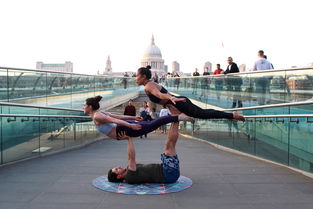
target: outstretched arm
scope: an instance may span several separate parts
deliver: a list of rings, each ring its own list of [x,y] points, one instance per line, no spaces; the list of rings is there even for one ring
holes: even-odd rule
[[[100,123],[114,123],[118,125],[125,126],[133,129],[134,130],[139,130],[141,129],[141,125],[137,124],[133,124],[126,122],[126,121],[114,118],[107,115],[100,114],[96,114],[94,117],[94,120]]]
[[[143,120],[142,117],[132,116],[124,115],[120,115],[109,113],[107,113],[109,116],[120,120],[134,120],[141,121]]]
[[[175,104],[180,101],[185,101],[185,99],[183,98],[177,98],[168,93],[161,93],[159,89],[157,87],[155,83],[152,82],[148,83],[145,87],[145,91],[163,100],[170,100]]]
[[[125,136],[125,132],[123,132],[118,135],[119,140],[120,139],[124,139],[128,140],[128,150],[127,148],[128,154],[128,170],[135,171],[136,171],[136,163],[135,154],[135,150],[131,137],[130,137],[126,135]]]
[[[136,166],[135,153],[135,149],[131,138],[129,136],[128,143],[128,169],[134,171],[136,171]]]

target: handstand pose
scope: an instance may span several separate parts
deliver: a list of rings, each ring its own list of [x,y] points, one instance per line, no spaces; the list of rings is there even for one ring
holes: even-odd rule
[[[151,66],[142,67],[137,70],[136,77],[136,84],[145,86],[145,91],[147,95],[152,102],[167,106],[171,112],[175,109],[191,117],[203,119],[218,118],[235,119],[233,120],[245,121],[245,118],[237,113],[236,112],[230,113],[225,112],[212,109],[203,109],[197,106],[190,101],[187,97],[183,96],[174,96],[168,93],[168,91],[162,86],[152,81],[150,81],[151,77],[151,70],[150,72]]]
[[[93,120],[95,124],[98,131],[110,137],[115,139],[119,139],[119,133],[123,132],[130,137],[138,137],[146,134],[155,130],[161,126],[170,123],[181,121],[191,121],[194,119],[183,114],[176,116],[164,116],[152,121],[142,121],[142,117],[119,115],[117,115],[106,112],[102,112],[98,110],[100,106],[99,101],[103,98],[100,96],[90,98],[86,99],[86,103],[84,106],[84,113],[89,115]],[[140,122],[136,122],[136,120]]]
[[[176,182],[180,175],[179,160],[175,148],[178,137],[178,123],[174,123],[173,133],[169,135],[164,147],[163,154],[161,154],[161,164],[136,164],[135,149],[131,138],[121,131],[119,138],[128,140],[128,168],[116,167],[109,170],[108,175],[108,180],[111,182],[124,182],[131,184],[154,183],[172,183]]]

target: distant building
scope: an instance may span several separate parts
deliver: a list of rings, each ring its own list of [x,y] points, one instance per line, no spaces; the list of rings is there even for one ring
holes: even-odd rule
[[[73,72],[73,63],[69,61],[67,61],[63,64],[64,63],[48,63],[50,64],[44,63],[39,61],[39,62],[36,63],[36,69],[41,70],[46,70],[62,72]]]
[[[109,55],[106,62],[106,65],[104,73],[112,73],[112,69],[110,57]]]
[[[167,73],[168,73],[168,65],[164,65],[164,72]]]
[[[172,73],[178,72],[179,74],[180,70],[180,66],[178,62],[177,61],[173,61],[172,64]]]
[[[122,77],[124,76],[124,72],[113,72],[111,64],[110,56],[107,57],[106,65],[105,69],[100,71],[100,70],[97,71],[97,75],[109,76],[114,77]]]
[[[144,55],[142,59],[141,60],[141,66],[143,67],[147,67],[145,66],[150,65],[151,67],[151,71],[159,74],[163,74],[167,71],[165,71],[164,60],[162,59],[162,55],[160,50],[159,47],[156,46],[154,40],[154,36],[152,35],[151,43],[147,48],[144,53]]]
[[[203,70],[204,69],[207,67],[208,68],[208,72],[212,72],[212,63],[210,62],[205,62]]]
[[[239,72],[246,72],[246,65],[245,64],[241,64],[240,66],[239,64]]]
[[[286,82],[289,88],[289,89],[298,90],[311,90],[312,88],[312,83],[310,78],[306,75],[291,75],[287,77]]]

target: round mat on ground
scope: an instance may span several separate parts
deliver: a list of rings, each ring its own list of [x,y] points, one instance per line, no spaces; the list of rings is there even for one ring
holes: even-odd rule
[[[139,195],[150,194],[163,194],[182,191],[183,190],[189,188],[192,184],[192,180],[189,178],[184,176],[180,176],[176,183],[168,184],[137,184],[117,183],[109,182],[107,178],[107,176],[101,176],[93,180],[92,184],[99,189],[110,192],[118,193],[123,194],[135,194]]]

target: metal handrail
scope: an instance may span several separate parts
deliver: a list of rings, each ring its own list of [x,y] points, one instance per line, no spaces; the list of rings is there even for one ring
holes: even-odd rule
[[[302,105],[306,105],[313,104],[313,101],[309,101],[305,102],[284,103],[268,105],[264,105],[249,107],[238,108],[224,109],[226,111],[239,111],[243,110],[260,109],[278,107],[293,106]],[[63,110],[70,111],[83,112],[83,110],[79,109],[66,108],[58,107],[45,106],[35,105],[24,104],[16,103],[0,102],[0,105],[11,106],[21,107],[36,108],[48,109],[57,110]]]
[[[177,77],[171,77],[167,79],[187,78],[193,78],[210,77],[220,77],[221,75],[224,76],[235,76],[249,74],[255,74],[275,72],[288,71],[292,71],[305,70],[312,69],[313,67],[303,67],[301,68],[295,68],[283,69],[279,69],[271,70],[273,69],[268,70],[256,71],[247,72],[243,72],[227,74],[221,74],[215,75],[201,76],[193,77],[189,76]]]
[[[31,69],[16,68],[8,67],[1,67],[0,65],[0,69],[8,70],[12,70],[29,71],[35,72],[52,73],[65,74],[74,75],[91,76],[97,77],[101,77],[108,78],[108,76],[100,75],[96,75],[84,74],[68,72],[62,72],[49,70]],[[116,78],[122,78],[120,77],[113,77]],[[114,78],[112,77],[110,76],[110,78]]]
[[[236,108],[226,109],[223,110],[227,111],[239,111],[243,110],[258,109],[268,108],[277,107],[293,106],[302,105],[306,105],[313,104],[313,101],[307,101],[303,102],[299,102],[285,103],[276,104],[264,105],[263,105],[248,107]]]
[[[64,115],[40,115],[24,114],[0,114],[0,117],[39,117],[56,118],[69,118],[86,119],[92,119],[88,116],[80,116]]]
[[[50,118],[67,118],[84,119],[92,119],[88,116],[81,116],[63,115],[38,115],[20,114],[0,114],[0,118],[3,117],[31,117]],[[246,119],[253,118],[308,118],[313,118],[313,114],[294,114],[290,115],[285,114],[281,115],[249,115],[245,116]],[[212,119],[215,120],[222,120],[220,119]],[[309,122],[311,122],[310,120]]]
[[[58,107],[43,106],[31,105],[27,104],[13,103],[4,102],[0,102],[0,105],[13,106],[21,107],[38,108],[46,109],[61,110],[72,111],[83,112],[83,110],[79,109],[66,108]]]
[[[102,77],[106,77],[107,79],[107,76],[99,75],[92,75],[75,73],[67,72],[62,72],[47,70],[28,69],[17,68],[7,67],[1,67],[0,65],[0,69],[3,69],[10,70],[8,69],[15,70],[31,71],[38,72],[47,72],[63,74],[81,75],[89,76]],[[312,67],[301,67],[303,68],[298,68],[280,69],[271,70],[255,71],[247,72],[233,73],[230,75],[228,74],[229,76],[234,75],[254,74],[257,74],[266,72],[272,72],[289,71],[294,71],[301,70],[312,69]],[[189,77],[178,77],[181,78],[191,78]],[[212,76],[221,76],[219,75],[209,75]],[[202,77],[204,76],[197,76],[197,78]],[[169,79],[173,79],[175,78],[171,78]]]
[[[290,115],[284,114],[280,115],[248,115],[243,117],[248,118],[309,118],[313,117],[313,114],[292,114]]]

